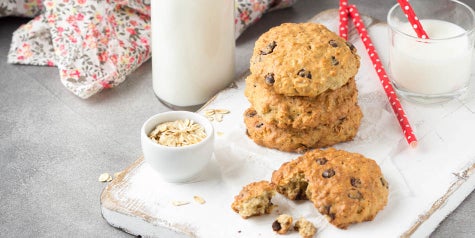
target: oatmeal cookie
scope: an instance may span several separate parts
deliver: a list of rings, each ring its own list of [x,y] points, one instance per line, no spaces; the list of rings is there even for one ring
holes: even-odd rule
[[[259,37],[255,44],[254,50],[250,62],[250,71],[254,74],[269,87],[273,88],[276,93],[283,94],[287,96],[305,96],[314,97],[329,89],[335,90],[347,83],[348,79],[356,75],[360,64],[360,60],[355,47],[322,25],[315,23],[285,23],[281,25],[273,28]]]
[[[274,93],[272,89],[267,87],[253,73],[246,78],[245,95],[248,99],[253,107],[262,118],[263,122],[282,128],[287,128],[289,127],[301,129],[313,128],[336,121],[340,118],[348,114],[350,109],[354,108],[357,102],[358,94],[356,84],[354,78],[350,78],[348,82],[340,88],[333,90],[327,90],[316,97],[286,96]]]
[[[260,115],[252,108],[247,109],[244,115],[244,120],[247,130],[247,135],[257,144],[265,147],[277,149],[282,151],[302,153],[310,149],[330,146],[342,142],[348,141],[354,138],[358,130],[362,116],[362,112],[358,106],[354,105],[347,114],[330,123],[313,128],[305,129],[281,128],[265,123]]]
[[[275,184],[277,191],[290,199],[294,200],[299,198],[307,199],[311,201],[319,212],[327,217],[330,223],[345,230],[349,224],[373,220],[377,213],[384,208],[387,203],[388,197],[388,184],[383,176],[380,168],[374,160],[366,158],[360,154],[330,148],[325,150],[316,149],[308,152],[294,160],[283,164],[279,169],[273,172],[272,179],[272,183]]]
[[[256,216],[265,214],[269,214],[272,210],[274,206],[271,201],[271,200],[275,193],[275,190],[272,184],[267,181],[260,181],[251,183],[245,186],[235,198],[234,202],[232,203],[231,208],[243,218],[245,219],[252,216]]]

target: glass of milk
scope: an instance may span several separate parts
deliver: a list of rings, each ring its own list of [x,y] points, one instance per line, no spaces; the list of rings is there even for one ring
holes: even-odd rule
[[[234,78],[235,57],[234,16],[234,0],[151,0],[152,47],[152,62],[153,88],[156,95],[162,103],[173,109],[188,110],[195,110],[232,82]]]
[[[475,26],[475,13],[470,7],[463,3],[455,0],[429,0],[424,1],[410,1],[424,29],[428,35],[429,39],[419,39],[398,4],[390,9],[387,19],[390,39],[389,46],[389,70],[390,78],[398,94],[411,101],[426,103],[433,103],[447,101],[463,95],[467,90],[470,81],[472,70],[472,60],[474,52]]]

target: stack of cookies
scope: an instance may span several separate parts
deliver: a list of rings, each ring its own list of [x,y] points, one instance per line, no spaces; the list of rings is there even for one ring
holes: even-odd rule
[[[251,104],[251,108],[247,109],[244,116],[248,136],[260,145],[284,151],[302,153],[310,149],[329,146],[352,139],[357,133],[362,116],[361,111],[357,103],[358,94],[354,77],[358,70],[360,62],[355,47],[322,25],[314,23],[286,23],[271,29],[260,37],[256,42],[250,64],[251,73],[246,79],[246,85],[245,94]]]

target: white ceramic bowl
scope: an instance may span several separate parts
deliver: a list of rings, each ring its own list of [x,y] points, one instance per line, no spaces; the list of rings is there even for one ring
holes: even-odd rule
[[[212,156],[214,149],[214,131],[211,122],[203,116],[196,113],[185,111],[171,111],[157,114],[149,118],[143,125],[141,129],[141,144],[145,160],[154,170],[158,172],[163,179],[169,182],[186,182],[190,180],[205,168]],[[174,121],[181,119],[187,119],[192,120],[205,128],[206,138],[195,144],[179,147],[173,147],[161,145],[151,140],[148,135],[157,125],[165,122]]]

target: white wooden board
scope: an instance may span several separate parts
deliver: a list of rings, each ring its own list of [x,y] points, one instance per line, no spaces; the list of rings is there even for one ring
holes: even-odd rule
[[[272,232],[271,225],[278,213],[289,213],[296,218],[305,217],[314,222],[319,230],[317,237],[424,237],[428,236],[445,217],[459,205],[464,198],[475,189],[475,141],[473,137],[475,130],[475,89],[473,82],[466,97],[441,104],[431,105],[418,105],[401,100],[420,144],[415,150],[408,146],[389,105],[361,41],[353,34],[350,40],[355,44],[361,57],[362,64],[356,79],[359,92],[359,100],[364,116],[360,130],[353,141],[335,146],[337,148],[360,153],[377,161],[390,185],[389,201],[387,207],[377,215],[374,221],[352,225],[346,230],[340,230],[331,225],[315,210],[310,202],[295,202],[287,200],[278,195],[273,201],[279,207],[271,215],[243,219],[231,210],[230,205],[243,186],[251,182],[263,179],[269,180],[272,172],[284,162],[297,157],[297,154],[285,153],[257,146],[246,136],[242,113],[250,106],[243,93],[244,79],[237,81],[235,86],[218,94],[204,109],[228,109],[232,112],[224,116],[223,122],[213,122],[217,133],[215,154],[211,164],[194,182],[185,184],[172,184],[164,182],[141,158],[127,168],[105,188],[101,196],[101,206],[103,217],[112,225],[135,235],[146,237],[169,237],[173,234],[177,237],[282,237]],[[366,18],[373,41],[384,62],[387,58],[387,29],[385,24],[374,24],[370,19]],[[311,21],[323,23],[336,32],[338,11],[330,10],[316,16]],[[193,201],[195,194],[205,199],[205,205]],[[189,204],[177,207],[171,201],[190,201]],[[298,237],[298,233],[293,232],[285,237]]]

